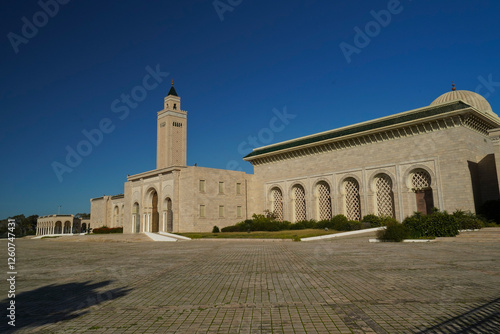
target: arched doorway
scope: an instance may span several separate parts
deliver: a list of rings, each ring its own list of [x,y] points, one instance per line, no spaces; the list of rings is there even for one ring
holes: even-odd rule
[[[64,232],[62,233],[67,234],[71,234],[72,232],[72,228],[71,223],[70,221],[66,221],[64,224]]]
[[[61,221],[58,221],[55,223],[54,234],[62,234],[62,223]]]
[[[136,203],[134,203],[132,210],[132,220],[133,232],[138,233],[140,233],[140,218],[139,205],[136,201]]]
[[[159,221],[158,202],[158,195],[156,191],[153,192],[152,201],[152,232],[159,232]]]
[[[417,211],[426,214],[431,214],[434,207],[433,193],[431,185],[431,177],[428,172],[422,169],[416,169],[410,173],[412,189],[415,192],[416,196]]]
[[[166,227],[166,231],[169,232],[173,232],[173,217],[172,202],[171,198],[167,197],[165,200],[164,207],[165,213]]]
[[[82,227],[81,231],[82,233],[86,233],[87,231],[87,225],[86,223],[82,223]]]

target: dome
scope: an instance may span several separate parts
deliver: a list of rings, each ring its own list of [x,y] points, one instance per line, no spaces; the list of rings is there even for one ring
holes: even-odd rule
[[[490,115],[495,115],[489,103],[485,98],[478,94],[474,92],[465,90],[453,90],[440,96],[431,103],[431,106],[433,106],[453,101],[460,100],[465,102],[478,110]]]

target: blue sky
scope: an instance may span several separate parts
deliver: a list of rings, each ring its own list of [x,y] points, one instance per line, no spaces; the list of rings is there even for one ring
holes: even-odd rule
[[[90,212],[89,198],[122,193],[126,176],[154,169],[156,164],[156,112],[161,109],[172,79],[182,100],[182,109],[188,111],[188,164],[217,168],[239,169],[252,173],[252,166],[241,159],[252,146],[260,146],[425,106],[450,89],[452,79],[459,89],[477,91],[487,98],[495,111],[500,110],[500,69],[497,64],[500,51],[500,2],[491,0],[463,1],[389,0],[359,1],[278,0],[274,1],[225,0],[217,1],[115,1],[44,0],[3,2],[1,14],[0,138],[2,187],[0,198],[0,218],[22,213],[44,215],[56,213],[61,205],[61,213]],[[83,132],[99,128],[101,122],[106,119],[108,132],[96,140],[83,156],[70,167],[65,162],[68,147],[75,151],[86,138]],[[113,112],[112,103],[124,95],[136,96],[127,116]],[[142,80],[152,71],[160,72],[156,81],[149,77],[147,91]],[[53,166],[58,163],[72,169],[57,176]],[[280,123],[272,118],[285,113],[291,115]]]

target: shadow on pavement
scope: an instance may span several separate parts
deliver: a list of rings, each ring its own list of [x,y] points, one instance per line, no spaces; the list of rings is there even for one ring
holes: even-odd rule
[[[100,304],[107,301],[122,297],[129,293],[132,289],[119,288],[108,290],[102,289],[112,282],[108,280],[103,282],[93,283],[89,281],[76,283],[58,284],[60,285],[53,284],[38,288],[34,290],[20,293],[15,295],[15,327],[8,324],[10,311],[8,309],[10,307],[10,299],[5,299],[1,301],[0,306],[2,310],[3,318],[0,324],[0,332],[19,330],[25,328],[42,326],[64,320],[73,319],[81,316],[90,312],[92,307],[96,307]]]
[[[438,333],[500,333],[500,298],[497,299],[452,318],[432,327],[419,332],[419,334]]]

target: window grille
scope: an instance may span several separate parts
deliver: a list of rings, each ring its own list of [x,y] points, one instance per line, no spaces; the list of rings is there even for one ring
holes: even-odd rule
[[[318,213],[319,220],[328,220],[332,218],[331,201],[330,193],[330,189],[329,185],[325,182],[320,182],[317,186],[317,195]]]
[[[382,174],[376,177],[376,189],[377,211],[379,216],[385,216],[394,217],[394,199],[392,187],[392,181],[388,175]]]
[[[298,185],[297,185],[293,187],[294,199],[294,205],[295,221],[301,221],[306,220],[306,207],[305,196],[305,192],[302,186]]]
[[[410,176],[413,189],[416,190],[422,190],[429,189],[431,186],[431,178],[428,172],[424,170],[420,169],[412,172]]]
[[[354,178],[350,178],[345,181],[344,185],[345,189],[346,213],[347,218],[351,220],[361,220],[361,208],[359,190],[359,184]]]
[[[277,220],[282,221],[283,221],[283,198],[281,190],[278,188],[274,188],[271,190],[272,206],[271,211],[273,212]]]

